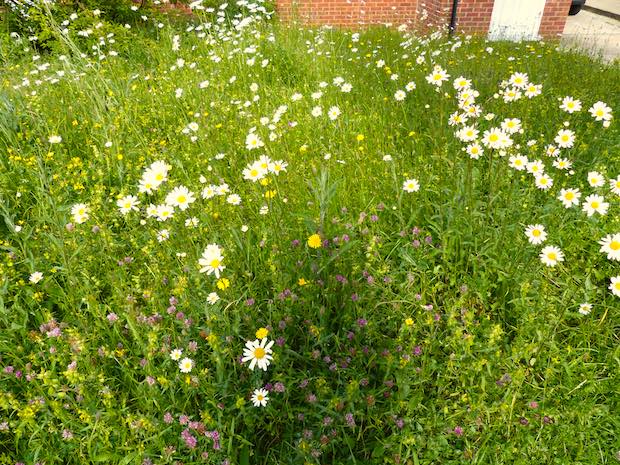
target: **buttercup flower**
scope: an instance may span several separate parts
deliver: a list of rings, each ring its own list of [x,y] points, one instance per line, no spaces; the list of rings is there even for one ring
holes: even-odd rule
[[[322,242],[321,237],[317,234],[313,234],[308,238],[307,243],[310,248],[320,248],[322,244]]]

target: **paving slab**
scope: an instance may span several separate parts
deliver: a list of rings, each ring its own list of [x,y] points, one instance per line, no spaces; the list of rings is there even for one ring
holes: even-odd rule
[[[583,10],[576,15],[568,17],[561,41],[562,46],[565,48],[578,49],[584,52],[598,57],[607,62],[611,62],[620,59],[620,21],[584,10]],[[610,3],[620,4],[620,0],[588,0],[586,4],[590,5],[596,3],[610,1]]]

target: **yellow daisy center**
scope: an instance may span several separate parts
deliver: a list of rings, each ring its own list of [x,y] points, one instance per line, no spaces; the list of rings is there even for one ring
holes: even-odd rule
[[[498,140],[499,138],[500,137],[496,134],[492,134],[489,136],[489,140],[492,142],[494,142]]]
[[[594,201],[592,202],[591,203],[591,207],[595,209],[599,208],[600,205],[598,201]]]
[[[178,203],[185,203],[186,201],[186,197],[183,195],[179,195],[177,199]]]
[[[210,264],[211,267],[215,269],[215,268],[219,267],[220,263],[221,263],[219,259],[213,259]]]
[[[572,200],[574,197],[574,193],[570,192],[567,192],[565,195],[565,199],[570,200]]]
[[[554,262],[557,258],[557,256],[555,252],[549,252],[547,255],[547,256],[550,260],[554,260]]]
[[[265,357],[266,353],[265,349],[259,347],[254,350],[254,357],[257,359],[261,359]]]
[[[610,244],[610,249],[615,251],[620,250],[620,242],[618,241],[612,241]]]
[[[539,237],[541,235],[541,231],[537,229],[535,229],[534,231],[533,229],[532,235],[535,237]]]

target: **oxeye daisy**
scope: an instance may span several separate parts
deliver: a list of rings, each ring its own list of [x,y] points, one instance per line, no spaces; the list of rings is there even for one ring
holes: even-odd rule
[[[509,166],[514,169],[521,171],[525,170],[529,162],[527,157],[522,155],[518,155],[514,156],[509,157]]]
[[[584,202],[582,206],[584,212],[590,217],[595,213],[599,213],[601,215],[605,215],[609,207],[609,203],[605,202],[604,197],[595,194],[591,194],[585,198]]]
[[[564,158],[558,158],[553,161],[553,166],[558,169],[563,170],[567,170],[571,168],[572,164],[573,163],[569,160]]]
[[[220,299],[219,295],[215,292],[212,292],[208,294],[207,298],[207,302],[211,305],[213,305],[220,300]]]
[[[589,315],[592,309],[592,304],[587,303],[583,303],[579,305],[579,313],[583,315]]]
[[[260,340],[250,341],[246,342],[242,360],[243,363],[250,361],[249,368],[250,370],[254,370],[255,366],[264,371],[266,371],[272,359],[272,352],[271,348],[275,341],[268,341],[267,337]]]
[[[553,158],[557,157],[559,155],[560,151],[555,145],[550,145],[552,144],[548,145],[547,145],[545,150],[545,154],[550,157]]]
[[[259,164],[255,162],[243,170],[242,174],[244,179],[249,180],[255,182],[261,179],[265,176],[266,172],[261,168]]]
[[[524,89],[527,87],[529,79],[527,74],[526,73],[522,73],[516,72],[509,79],[509,83],[513,86]]]
[[[539,95],[542,93],[542,85],[540,84],[528,84],[524,93],[526,97],[530,98],[530,99]]]
[[[564,261],[564,255],[562,251],[556,246],[551,245],[543,248],[539,256],[543,264],[550,267],[554,267],[560,262]]]
[[[478,138],[479,132],[474,126],[465,126],[458,131],[457,131],[456,135],[461,141],[465,142],[469,142],[474,141]]]
[[[251,132],[246,136],[246,140],[245,142],[247,150],[251,150],[259,148],[263,146],[264,146],[264,144],[261,140],[255,133]]]
[[[609,182],[612,193],[617,194],[615,195],[620,195],[620,175],[615,179],[611,179]]]
[[[591,187],[601,187],[605,185],[605,179],[601,173],[594,171],[588,173],[587,177],[588,183],[589,183]]]
[[[554,140],[558,147],[563,148],[569,148],[573,147],[575,139],[575,133],[572,131],[567,129],[559,130]]]
[[[453,82],[453,85],[454,89],[459,90],[467,89],[471,87],[471,80],[466,78],[462,76],[458,76]]]
[[[222,263],[224,258],[222,254],[222,251],[217,244],[209,244],[203,252],[202,256],[199,260],[200,269],[200,273],[206,272],[208,276],[213,273],[219,280],[220,273],[225,267]]]
[[[611,120],[612,116],[612,112],[611,108],[607,106],[604,102],[598,101],[588,110],[593,117],[594,117],[596,121],[607,121]]]
[[[530,225],[525,229],[525,233],[530,243],[536,245],[540,244],[546,240],[547,234],[543,225],[538,224],[534,225]]]
[[[268,391],[264,389],[255,389],[251,398],[251,399],[255,407],[264,407],[266,406],[269,399],[268,395]]]
[[[31,273],[29,277],[29,281],[34,284],[36,284],[39,282],[43,279],[43,273],[37,271],[32,273]]]
[[[599,241],[600,246],[601,244],[600,252],[607,254],[607,259],[614,261],[620,261],[620,233],[607,235]]]
[[[330,120],[335,120],[339,117],[341,113],[340,109],[336,106],[333,106],[329,108],[328,112],[328,116]]]
[[[79,203],[72,206],[71,213],[73,219],[77,224],[81,224],[85,222],[89,217],[88,213],[89,209],[84,203]]]
[[[119,199],[117,202],[117,205],[121,214],[125,215],[131,211],[137,211],[139,206],[140,202],[137,197],[132,195],[128,195]]]
[[[269,164],[269,171],[277,176],[278,175],[282,172],[286,171],[287,166],[288,168],[288,163],[287,163],[282,160],[278,160]]]
[[[497,149],[506,148],[512,145],[512,141],[505,132],[498,128],[492,128],[483,132],[482,143],[489,148]]]
[[[397,101],[403,101],[406,97],[406,92],[402,90],[397,90],[394,95],[394,99]]]
[[[450,75],[443,69],[439,66],[435,66],[432,73],[426,77],[427,83],[440,87],[443,83],[449,79]]]
[[[552,187],[553,183],[553,179],[551,178],[546,174],[540,174],[542,175],[537,175],[535,178],[535,183],[536,187],[542,190],[546,190]]]
[[[186,187],[181,185],[181,186],[176,187],[167,195],[165,200],[166,204],[176,207],[183,211],[187,209],[191,203],[192,203],[196,200],[194,194]]]
[[[609,287],[608,287],[614,295],[620,297],[620,275],[611,278]]]
[[[535,176],[541,175],[545,172],[545,167],[544,163],[540,160],[534,160],[536,161],[528,162],[526,166],[527,170],[527,171]]]
[[[216,196],[216,192],[217,186],[213,185],[209,185],[204,188],[203,189],[201,193],[203,199],[210,199]]]
[[[152,174],[141,177],[139,182],[138,189],[140,193],[152,194],[153,191],[158,187],[159,183],[156,182]]]
[[[182,359],[179,363],[179,368],[182,373],[190,373],[194,365],[194,363],[192,359],[186,357]]]
[[[415,179],[408,179],[404,181],[403,186],[403,190],[406,192],[411,193],[416,192],[419,190],[420,186],[419,182]]]
[[[174,207],[171,206],[166,204],[161,204],[163,205],[158,205],[156,208],[156,216],[158,221],[165,221],[170,218],[174,217]]]
[[[565,208],[569,208],[574,205],[578,206],[580,202],[581,193],[578,189],[574,188],[570,188],[568,189],[561,189],[560,194],[558,198],[563,204]]]
[[[475,159],[479,159],[480,157],[484,152],[481,146],[477,143],[472,143],[474,144],[471,144],[466,147],[466,151],[470,157],[470,158]]]
[[[177,361],[181,358],[183,351],[182,349],[175,349],[171,351],[169,355],[170,357],[173,361]]]
[[[236,206],[241,204],[241,197],[237,194],[232,194],[228,196],[226,200],[228,204],[234,205]]]
[[[501,124],[502,129],[508,133],[509,134],[513,134],[519,132],[521,129],[521,122],[519,119],[515,118],[510,118],[512,119],[505,119]]]
[[[166,162],[162,161],[154,161],[150,166],[145,172],[143,176],[144,179],[151,178],[154,183],[156,187],[167,180],[168,171],[172,168]]]
[[[560,110],[561,109],[571,114],[580,111],[582,107],[580,100],[573,99],[573,98],[569,96],[565,96],[567,97],[564,97],[560,106]]]

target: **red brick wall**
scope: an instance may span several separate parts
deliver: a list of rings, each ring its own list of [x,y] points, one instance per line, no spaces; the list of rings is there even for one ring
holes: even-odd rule
[[[489,29],[494,2],[494,0],[460,0],[457,11],[457,20],[456,31],[464,33],[486,33]]]
[[[545,7],[539,30],[540,36],[552,38],[562,35],[570,7],[571,0],[546,0]]]
[[[360,26],[390,23],[396,26],[403,24],[416,25],[418,16],[417,9],[418,0],[276,0],[276,8],[281,18],[286,21],[298,20],[305,24],[314,25],[326,24],[336,26]]]
[[[314,25],[328,24],[335,26],[358,26],[391,23],[395,26],[405,24],[421,29],[436,28],[447,29],[450,22],[453,0],[276,0],[276,7],[281,18],[286,21],[298,20],[305,24]],[[457,15],[456,32],[465,33],[487,33],[490,24],[494,0],[459,0]],[[571,0],[546,0],[544,12],[539,32],[543,37],[554,37],[563,32]]]

